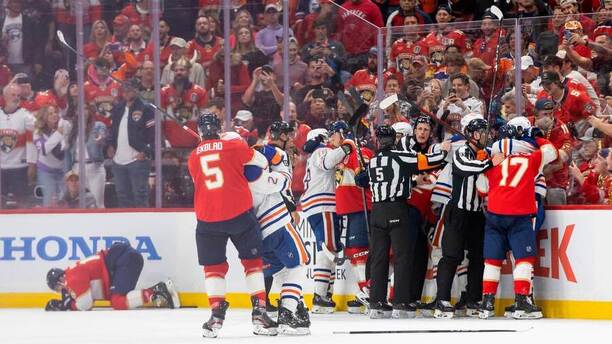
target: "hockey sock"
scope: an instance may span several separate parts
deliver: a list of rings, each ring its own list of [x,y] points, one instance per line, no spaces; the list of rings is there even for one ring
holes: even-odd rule
[[[215,265],[210,265],[204,266],[205,280],[205,287],[207,292],[209,303],[211,308],[216,308],[219,303],[225,300],[225,293],[226,287],[225,276],[228,270],[229,266],[227,262],[223,262],[223,263]]]
[[[368,254],[368,247],[349,247],[345,249],[345,255],[348,257],[357,277],[358,286],[360,290],[364,290],[366,286],[366,265]]]
[[[263,265],[262,258],[258,258],[250,259],[242,259],[241,262],[244,268],[245,273],[246,277],[246,284],[252,298],[254,297],[259,299],[259,305],[266,305],[266,296],[264,279],[263,272]]]
[[[496,294],[501,274],[501,268],[503,261],[502,259],[485,259],[485,265],[483,275],[483,294]]]
[[[299,302],[303,296],[302,288],[306,274],[305,273],[306,268],[302,265],[296,267],[285,269],[283,276],[283,278],[280,296],[281,296],[281,303],[283,307],[295,313]]]
[[[328,296],[330,300],[333,294],[333,288],[335,283],[336,277],[336,272],[335,265],[332,269],[330,276],[330,279],[327,290],[327,296]]]
[[[318,250],[316,256],[316,263],[314,269],[314,293],[322,297],[326,297],[331,277],[332,271],[334,267],[333,263],[328,257],[326,253],[322,250]]]
[[[514,290],[516,295],[529,295],[531,291],[531,280],[532,276],[533,266],[535,262],[535,257],[526,257],[526,258],[515,259],[515,267],[513,272],[514,284]]]

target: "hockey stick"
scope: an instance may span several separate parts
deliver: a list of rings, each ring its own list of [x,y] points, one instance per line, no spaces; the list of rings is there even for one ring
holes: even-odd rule
[[[199,134],[187,126],[181,123],[175,116],[171,115],[156,105],[148,101],[144,98],[140,92],[137,92],[138,98],[146,105],[150,106],[159,112],[166,117],[174,121],[184,130],[194,137],[195,137],[201,140],[201,138]],[[86,60],[88,59],[82,54],[75,49],[67,42],[63,33],[61,30],[57,30],[56,33],[58,39],[61,44],[77,55]],[[127,84],[124,80],[119,79],[115,77],[111,74],[109,74],[109,77],[123,86]]]
[[[503,14],[497,6],[493,5],[490,9],[491,13],[495,15],[499,19],[498,24],[499,28],[497,40],[497,44],[495,52],[495,62],[493,68],[493,76],[491,88],[491,93],[489,99],[489,104],[485,118],[487,119],[487,125],[486,132],[487,138],[486,142],[488,143],[490,138],[490,128],[492,120],[491,116],[492,110],[492,105],[496,83],[498,66],[499,64],[499,54],[501,42],[502,32],[503,32],[502,27]]]
[[[411,334],[434,333],[510,333],[525,332],[533,329],[533,326],[524,330],[508,329],[483,329],[479,330],[451,329],[450,330],[444,329],[434,329],[412,330],[376,330],[354,331],[335,331],[331,334]]]

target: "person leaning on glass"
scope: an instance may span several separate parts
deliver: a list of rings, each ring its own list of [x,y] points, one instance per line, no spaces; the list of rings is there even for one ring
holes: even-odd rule
[[[42,188],[42,207],[55,207],[65,190],[64,185],[64,160],[69,147],[68,138],[72,128],[70,122],[60,118],[59,109],[53,105],[46,105],[39,110],[33,140],[38,152],[37,169],[37,185]]]

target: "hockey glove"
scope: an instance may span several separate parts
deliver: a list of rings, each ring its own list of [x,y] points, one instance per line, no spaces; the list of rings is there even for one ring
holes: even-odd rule
[[[367,171],[362,171],[355,176],[355,184],[360,187],[365,188],[369,187],[369,176]]]

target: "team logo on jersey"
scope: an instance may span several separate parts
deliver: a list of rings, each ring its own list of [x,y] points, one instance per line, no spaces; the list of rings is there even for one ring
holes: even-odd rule
[[[586,113],[592,114],[594,112],[594,108],[592,104],[588,103],[584,106],[584,108]]]
[[[135,111],[131,114],[133,121],[137,122],[142,118],[143,114],[143,112],[141,111]]]
[[[9,153],[10,152],[15,148],[17,140],[16,139],[16,135],[13,133],[0,132],[0,150],[5,153]]]
[[[197,100],[198,95],[196,93],[192,93],[190,98],[192,103],[195,103]]]

